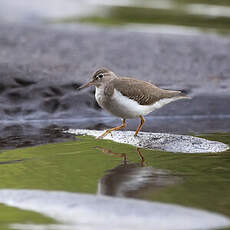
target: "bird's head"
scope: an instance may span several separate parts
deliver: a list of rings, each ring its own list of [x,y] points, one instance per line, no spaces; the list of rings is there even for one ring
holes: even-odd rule
[[[104,85],[110,81],[115,78],[117,78],[116,74],[109,70],[104,68],[100,68],[102,69],[97,70],[93,75],[90,81],[87,83],[79,87],[78,90],[79,90],[92,86],[101,87],[99,86]]]

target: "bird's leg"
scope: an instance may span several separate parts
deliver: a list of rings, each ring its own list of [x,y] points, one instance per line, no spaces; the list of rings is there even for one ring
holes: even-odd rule
[[[117,127],[112,128],[107,130],[101,135],[98,137],[96,138],[98,139],[102,139],[103,138],[110,133],[112,137],[112,133],[110,132],[114,131],[122,129],[122,128],[126,128],[127,123],[126,125],[126,119],[123,119],[123,124]]]
[[[104,153],[113,155],[118,156],[123,158],[123,162],[125,166],[127,163],[127,157],[126,153],[117,153],[113,152],[109,149],[104,148],[99,146],[96,146],[96,149],[99,149],[103,151]]]
[[[140,148],[137,148],[138,155],[140,156],[141,160],[141,166],[143,167],[146,165],[144,164],[145,160],[144,157],[140,150]]]
[[[138,136],[137,135],[141,129],[145,122],[145,120],[143,116],[141,114],[140,116],[141,122],[139,126],[134,135],[134,136]]]

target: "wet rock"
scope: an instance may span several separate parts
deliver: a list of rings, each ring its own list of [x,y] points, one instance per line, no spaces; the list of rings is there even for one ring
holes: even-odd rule
[[[0,83],[0,95],[3,91],[4,93],[5,88],[6,89],[5,85]]]
[[[15,82],[22,86],[29,86],[33,84],[35,84],[35,82],[33,81],[31,81],[27,79],[19,78],[15,78],[15,80],[14,78]]]
[[[19,112],[20,114],[21,110],[22,112],[21,107],[17,107],[19,106],[12,108],[8,108],[4,109],[4,112],[8,115],[13,117],[18,115]]]
[[[180,135],[161,133],[150,133],[140,132],[137,137],[133,137],[135,132],[127,131],[117,131],[113,132],[113,136],[107,135],[104,139],[108,140],[112,140],[119,143],[123,143],[132,145],[143,148],[154,149],[162,150],[171,152],[194,153],[220,152],[228,150],[229,146],[223,143],[215,141],[211,141],[201,138],[190,136],[184,135]],[[77,129],[71,129],[66,132],[78,135],[89,135],[99,137],[104,131],[91,130]]]
[[[7,96],[10,101],[14,103],[17,103],[23,100],[24,99],[25,100],[24,96],[19,92],[15,91],[12,91],[8,93]]]
[[[43,108],[46,112],[50,113],[52,113],[56,112],[60,105],[60,103],[58,99],[54,98],[50,99],[48,99],[44,101],[42,105],[42,110]]]
[[[72,140],[76,139],[75,138],[72,134],[69,134],[63,131],[67,129],[64,125],[60,126],[54,125],[49,125],[45,124],[37,126],[30,124],[19,124],[21,125],[14,123],[16,124],[10,124],[2,126],[1,125],[0,132],[0,151],[4,150],[5,149],[11,149],[15,148],[32,146],[42,144]]]
[[[51,86],[52,87],[49,87],[52,93],[56,96],[63,96],[63,93],[61,89],[60,88]]]

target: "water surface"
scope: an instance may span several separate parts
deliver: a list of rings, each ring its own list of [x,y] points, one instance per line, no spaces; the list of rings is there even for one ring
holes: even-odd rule
[[[166,203],[177,204],[216,212],[230,217],[230,200],[229,195],[230,187],[229,178],[230,170],[229,166],[230,160],[229,150],[223,153],[211,154],[177,154],[168,152],[139,149],[128,145],[115,143],[111,141],[97,140],[91,137],[79,137],[74,141],[38,146],[5,151],[0,154],[0,188],[56,190],[94,194],[103,194],[111,196],[129,197],[151,201],[158,201]],[[32,212],[24,211],[2,205],[0,205],[1,214],[0,217],[1,229],[8,229],[8,224],[17,223],[25,223],[30,222],[40,224],[45,224],[52,223],[53,220]],[[230,133],[224,134],[215,134],[204,135],[207,139],[221,141],[230,145]]]

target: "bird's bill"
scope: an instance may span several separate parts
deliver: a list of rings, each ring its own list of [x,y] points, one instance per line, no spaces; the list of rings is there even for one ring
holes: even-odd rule
[[[89,82],[85,84],[84,84],[78,88],[78,90],[82,90],[83,89],[94,85],[93,81],[91,81]]]

